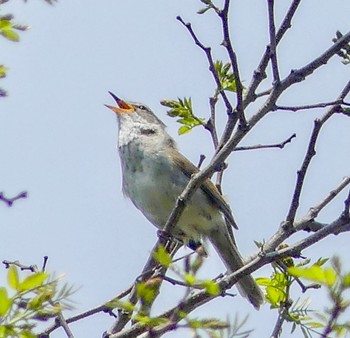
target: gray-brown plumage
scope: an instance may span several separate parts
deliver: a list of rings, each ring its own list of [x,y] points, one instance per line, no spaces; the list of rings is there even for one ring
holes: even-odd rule
[[[192,174],[198,172],[197,168],[177,150],[175,142],[165,130],[166,126],[145,105],[123,101],[112,94],[119,107],[107,106],[117,114],[119,125],[118,144],[123,176],[123,192],[145,216],[152,223],[159,229],[163,228],[173,208],[177,198],[182,192],[188,183]],[[244,263],[235,243],[231,226],[237,227],[229,207],[213,183],[207,178],[187,203],[181,216],[173,231],[173,235],[185,242],[196,241],[206,238],[210,241],[230,273],[242,267]],[[263,296],[261,291],[252,276],[248,275],[239,280],[238,287],[243,296],[247,297],[251,304],[258,309],[263,302]]]

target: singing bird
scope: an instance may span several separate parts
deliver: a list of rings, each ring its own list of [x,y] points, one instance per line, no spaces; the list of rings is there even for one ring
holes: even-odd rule
[[[153,225],[159,229],[163,228],[179,196],[187,185],[192,175],[198,172],[198,168],[179,152],[173,139],[166,131],[166,125],[144,104],[124,101],[111,93],[118,106],[105,105],[117,114],[118,126],[118,146],[121,163],[123,192]],[[183,212],[178,222],[172,231],[172,235],[185,243],[196,242],[206,238],[210,241],[229,272],[234,272],[245,264],[237,248],[231,226],[237,227],[229,207],[213,183],[207,178],[187,203]],[[247,275],[241,278],[238,283],[238,288],[243,296],[245,296],[257,310],[263,302],[263,294],[251,275]]]

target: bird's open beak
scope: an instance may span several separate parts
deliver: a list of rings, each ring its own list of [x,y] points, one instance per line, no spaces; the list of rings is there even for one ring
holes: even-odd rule
[[[133,106],[127,103],[119,98],[114,94],[111,92],[108,93],[114,98],[119,107],[116,107],[105,104],[105,106],[113,111],[118,114],[134,112],[135,110]]]

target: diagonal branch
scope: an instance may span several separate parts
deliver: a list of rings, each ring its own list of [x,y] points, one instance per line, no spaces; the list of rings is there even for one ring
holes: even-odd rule
[[[230,36],[229,29],[228,15],[229,13],[230,0],[225,0],[224,7],[219,13],[219,15],[222,21],[223,35],[223,40],[222,44],[226,49],[231,63],[235,81],[236,89],[236,95],[237,101],[236,108],[237,116],[240,122],[240,127],[244,129],[247,123],[246,119],[244,115],[243,100],[243,86],[240,77],[237,56],[233,48]],[[231,131],[232,133],[233,127]]]
[[[262,254],[257,257],[240,269],[229,275],[221,279],[217,284],[220,288],[220,290],[224,291],[230,288],[241,278],[255,271],[263,266],[287,257],[299,257],[301,252],[305,249],[313,245],[317,242],[332,234],[336,234],[343,232],[350,231],[350,218],[341,216],[336,220],[317,232],[298,242],[288,247],[269,253]],[[137,323],[120,333],[108,336],[111,338],[118,338],[135,337],[139,336],[145,338],[151,338],[158,337],[170,330],[176,329],[178,322],[183,319],[183,313],[188,314],[200,306],[221,295],[209,295],[204,289],[191,295],[180,304],[164,312],[157,317],[161,322],[161,324],[154,326],[150,331],[149,326],[141,323]]]
[[[177,20],[181,22],[181,24],[185,26],[186,30],[187,29],[195,43],[199,48],[203,50],[206,55],[209,65],[209,69],[213,76],[217,87],[220,94],[224,102],[228,112],[228,114],[231,114],[233,109],[229,100],[226,94],[222,88],[222,86],[218,75],[215,69],[214,62],[214,61],[211,54],[211,49],[210,47],[206,47],[203,43],[201,43],[197,36],[193,31],[191,23],[185,23],[181,17],[177,16]]]
[[[350,177],[345,177],[339,185],[325,196],[320,202],[310,208],[307,214],[302,217],[294,222],[293,227],[289,226],[286,221],[282,223],[277,231],[264,245],[264,250],[269,251],[273,250],[286,240],[289,236],[296,232],[307,229],[317,231],[327,226],[327,224],[323,224],[315,221],[314,219],[316,218],[320,211],[324,209],[334,198],[350,184]]]
[[[270,58],[270,46],[267,46],[264,54],[257,68],[254,72],[253,78],[251,83],[248,88],[244,100],[244,108],[256,99],[256,93],[255,95],[256,90],[260,84],[266,77],[266,69],[268,65]],[[301,0],[294,0],[289,8],[289,9],[276,35],[276,47],[283,37],[286,32],[291,26],[291,22],[295,14],[297,9],[301,2]]]
[[[160,246],[164,247],[169,255],[173,256],[181,246],[178,241],[174,240],[169,240],[169,238],[164,236],[160,236],[159,239],[153,248],[151,254],[148,259],[145,265],[141,274],[142,277],[138,279],[135,283],[133,288],[129,296],[128,300],[131,304],[135,305],[138,300],[136,288],[136,283],[142,281],[146,280],[152,277],[154,273],[159,274],[165,274],[167,269],[163,266],[160,267],[158,262],[154,258],[154,253],[157,252]],[[113,324],[108,333],[104,334],[107,338],[109,334],[113,334],[121,331],[131,319],[132,312],[124,311],[119,314],[117,320]],[[158,266],[160,271],[156,273],[154,269]],[[157,288],[158,290],[161,286],[162,282],[161,280]],[[149,302],[149,311],[153,302]]]
[[[269,25],[270,47],[270,56],[271,60],[273,77],[274,81],[274,85],[277,85],[280,81],[279,69],[278,68],[277,53],[276,46],[277,46],[275,29],[274,8],[274,0],[267,0],[268,6],[268,17]]]
[[[334,105],[327,111],[321,119],[316,119],[314,123],[314,128],[312,133],[310,139],[307,151],[300,169],[297,174],[297,179],[291,203],[288,214],[286,218],[286,223],[293,224],[299,205],[301,193],[304,182],[306,175],[308,169],[312,159],[316,153],[315,147],[321,128],[330,117],[340,109],[339,105]],[[338,98],[338,100],[343,100],[350,91],[350,81],[349,81]]]

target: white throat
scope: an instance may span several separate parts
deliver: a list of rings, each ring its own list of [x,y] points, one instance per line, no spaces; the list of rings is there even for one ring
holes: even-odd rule
[[[132,116],[128,114],[119,117],[119,129],[118,146],[121,147],[126,146],[132,142],[140,143],[145,146],[156,145],[155,143],[161,142],[167,134],[160,125],[150,122],[146,121],[136,114]]]

